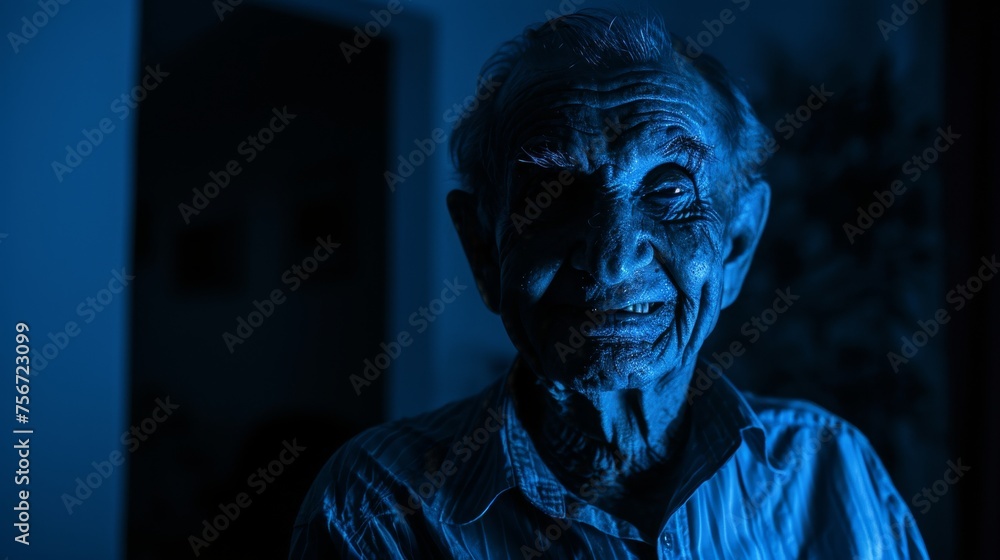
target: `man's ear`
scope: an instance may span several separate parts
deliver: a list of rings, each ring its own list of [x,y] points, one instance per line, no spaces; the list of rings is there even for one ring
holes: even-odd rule
[[[755,249],[764,229],[770,203],[770,187],[764,180],[756,180],[746,192],[735,201],[725,243],[727,249],[723,266],[723,279],[724,283],[722,307],[727,307],[734,302],[737,297],[750,266]]]
[[[471,193],[459,190],[453,190],[447,194],[447,206],[476,282],[478,290],[486,306],[495,313],[499,313],[500,295],[500,285],[499,262],[494,239],[488,235],[480,220],[476,197]]]

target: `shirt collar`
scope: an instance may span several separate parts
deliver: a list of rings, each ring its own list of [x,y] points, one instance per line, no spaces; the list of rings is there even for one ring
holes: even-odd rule
[[[511,385],[517,368],[526,367],[518,357],[507,374],[482,393],[476,411],[457,433],[449,449],[449,455],[458,466],[457,471],[445,480],[446,491],[437,492],[429,507],[439,512],[439,521],[456,524],[472,522],[482,516],[497,497],[505,491],[517,488],[533,505],[552,517],[566,518],[566,505],[571,493],[562,485],[537,453],[532,440],[515,413],[515,402]],[[679,507],[697,487],[712,477],[745,442],[755,457],[775,473],[782,471],[773,464],[766,450],[766,433],[761,422],[744,397],[720,371],[707,388],[688,393],[691,433],[681,458],[677,486],[669,510]],[[486,425],[491,417],[501,419],[501,427],[468,457],[468,439],[478,428]]]

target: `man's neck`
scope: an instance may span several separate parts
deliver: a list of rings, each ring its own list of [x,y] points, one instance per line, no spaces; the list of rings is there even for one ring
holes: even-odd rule
[[[685,396],[693,370],[693,365],[673,374],[644,389],[626,389],[585,395],[573,392],[562,392],[537,384],[537,379],[526,366],[519,384],[519,413],[543,460],[560,480],[571,489],[598,480],[614,492],[627,492],[628,481],[642,479],[638,475],[668,467],[685,441],[687,411]]]

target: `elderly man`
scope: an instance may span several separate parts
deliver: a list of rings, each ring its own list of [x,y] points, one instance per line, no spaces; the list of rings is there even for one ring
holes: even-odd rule
[[[291,558],[713,558],[925,558],[925,546],[908,510],[867,440],[852,426],[812,404],[743,395],[716,371],[708,388],[689,391],[700,348],[722,310],[736,299],[767,217],[770,189],[758,171],[769,137],[738,88],[712,57],[684,58],[683,45],[664,30],[660,21],[637,15],[587,11],[533,27],[498,51],[483,68],[501,87],[455,128],[451,148],[466,189],[449,193],[448,206],[486,306],[499,315],[519,353],[507,376],[480,394],[425,415],[369,429],[342,447],[318,476],[296,522]]]

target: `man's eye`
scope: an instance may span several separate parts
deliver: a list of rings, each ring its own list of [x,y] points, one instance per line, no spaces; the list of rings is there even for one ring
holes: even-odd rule
[[[668,218],[676,212],[688,206],[691,201],[693,193],[693,186],[690,180],[682,174],[678,173],[663,178],[655,188],[646,192],[642,199],[649,206],[650,211],[664,218]]]
[[[668,202],[681,196],[685,193],[684,189],[675,185],[671,185],[669,186],[664,186],[646,195],[647,200]]]

